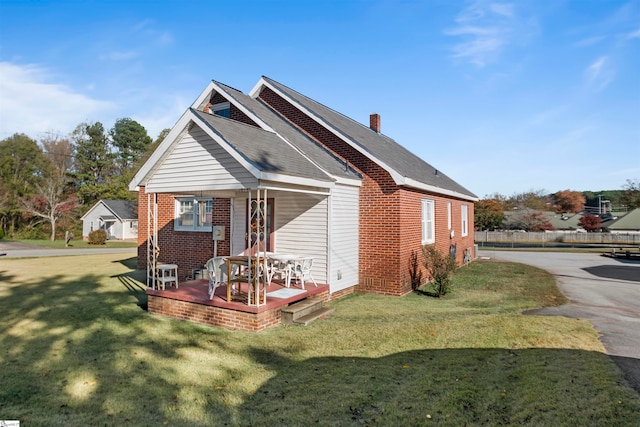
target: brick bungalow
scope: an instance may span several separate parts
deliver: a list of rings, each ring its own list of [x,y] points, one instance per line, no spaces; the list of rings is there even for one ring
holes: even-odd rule
[[[255,195],[266,199],[265,243],[267,251],[303,254],[314,258],[313,275],[317,282],[328,284],[332,297],[355,291],[401,296],[412,291],[408,265],[413,251],[419,253],[422,244],[435,244],[441,251],[454,252],[459,263],[471,254],[473,246],[473,204],[477,196],[381,132],[379,115],[371,114],[369,126],[363,125],[269,78],[263,76],[248,95],[213,80],[183,115],[130,183],[130,189],[139,191],[138,266],[143,269],[157,253],[157,261],[179,264],[179,275],[184,278],[214,255],[213,228],[224,226],[224,239],[216,242],[217,255],[241,255],[254,243],[249,237],[249,206]]]

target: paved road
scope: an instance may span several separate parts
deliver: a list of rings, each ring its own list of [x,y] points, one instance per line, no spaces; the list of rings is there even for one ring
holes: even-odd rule
[[[601,335],[601,340],[608,353],[623,371],[627,379],[634,388],[640,392],[640,262],[614,259],[594,254],[496,251],[488,250],[480,250],[478,255],[503,260],[524,263],[544,269],[552,273],[557,278],[559,287],[571,303],[558,307],[553,307],[530,311],[529,314],[548,315],[556,315],[589,320]]]
[[[107,247],[101,248],[75,248],[71,247],[63,249],[48,249],[37,246],[19,242],[6,242],[0,241],[0,260],[4,258],[33,257],[65,256],[74,255],[81,255],[107,253],[129,253],[136,254],[137,248],[133,247],[129,248],[111,248]]]

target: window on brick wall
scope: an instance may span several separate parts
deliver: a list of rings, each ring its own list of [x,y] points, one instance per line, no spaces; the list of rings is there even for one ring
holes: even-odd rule
[[[422,244],[430,244],[435,242],[435,201],[431,199],[422,199]]]
[[[451,202],[447,202],[447,219],[448,223],[447,228],[449,230],[451,230],[452,224],[452,206]]]
[[[464,203],[461,207],[462,226],[462,230],[461,232],[462,236],[467,236],[468,234],[468,205]]]
[[[215,104],[210,107],[211,113],[217,115],[228,118],[230,118],[230,104],[229,102],[225,102],[223,103]]]
[[[181,197],[176,199],[175,211],[174,230],[179,231],[193,231],[212,232],[212,198],[205,198]]]

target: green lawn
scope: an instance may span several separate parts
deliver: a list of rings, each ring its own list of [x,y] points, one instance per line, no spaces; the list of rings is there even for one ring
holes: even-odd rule
[[[594,329],[584,320],[519,315],[519,310],[564,302],[551,275],[524,265],[478,261],[457,271],[452,293],[439,300],[415,294],[403,298],[356,294],[331,303],[336,312],[306,327],[281,326],[259,333],[231,331],[149,315],[145,310],[144,273],[134,271],[135,260],[112,254],[86,256],[0,260],[0,419],[18,419],[25,425],[250,425],[254,426],[361,425],[399,426],[432,425],[640,425],[640,396],[626,385],[614,363],[606,355]]]
[[[45,248],[60,249],[88,248],[100,248],[109,247],[113,248],[124,247],[122,248],[131,247],[137,247],[137,242],[131,241],[110,240],[105,243],[105,245],[90,245],[88,242],[81,239],[71,240],[69,246],[66,248],[64,239],[58,239],[52,242],[48,239],[44,240],[22,239],[6,239],[3,241],[10,241],[26,243],[38,246]]]

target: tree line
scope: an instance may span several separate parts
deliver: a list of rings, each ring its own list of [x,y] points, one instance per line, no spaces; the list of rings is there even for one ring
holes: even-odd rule
[[[0,142],[0,237],[5,236],[13,238],[42,238],[47,235],[52,241],[67,231],[76,232],[81,230],[80,217],[100,199],[113,199],[136,200],[137,193],[128,191],[128,185],[139,166],[165,137],[169,130],[165,128],[154,142],[143,126],[129,118],[117,119],[112,128],[107,130],[100,122],[80,123],[70,135],[63,137],[50,133],[38,141],[22,133],[16,133]]]
[[[601,219],[600,215],[602,206],[606,206],[608,211],[613,210],[631,210],[635,208],[640,208],[640,179],[627,179],[621,190],[606,190],[597,192],[589,191],[584,192],[564,190],[549,194],[542,190],[534,190],[527,192],[514,194],[509,197],[496,193],[489,195],[475,203],[474,220],[476,230],[493,230],[504,229],[532,231],[539,231],[552,230],[552,226],[544,212],[549,211],[560,214],[586,213],[581,219],[580,226],[589,231],[594,231],[600,228]],[[508,218],[505,212],[511,212]]]

